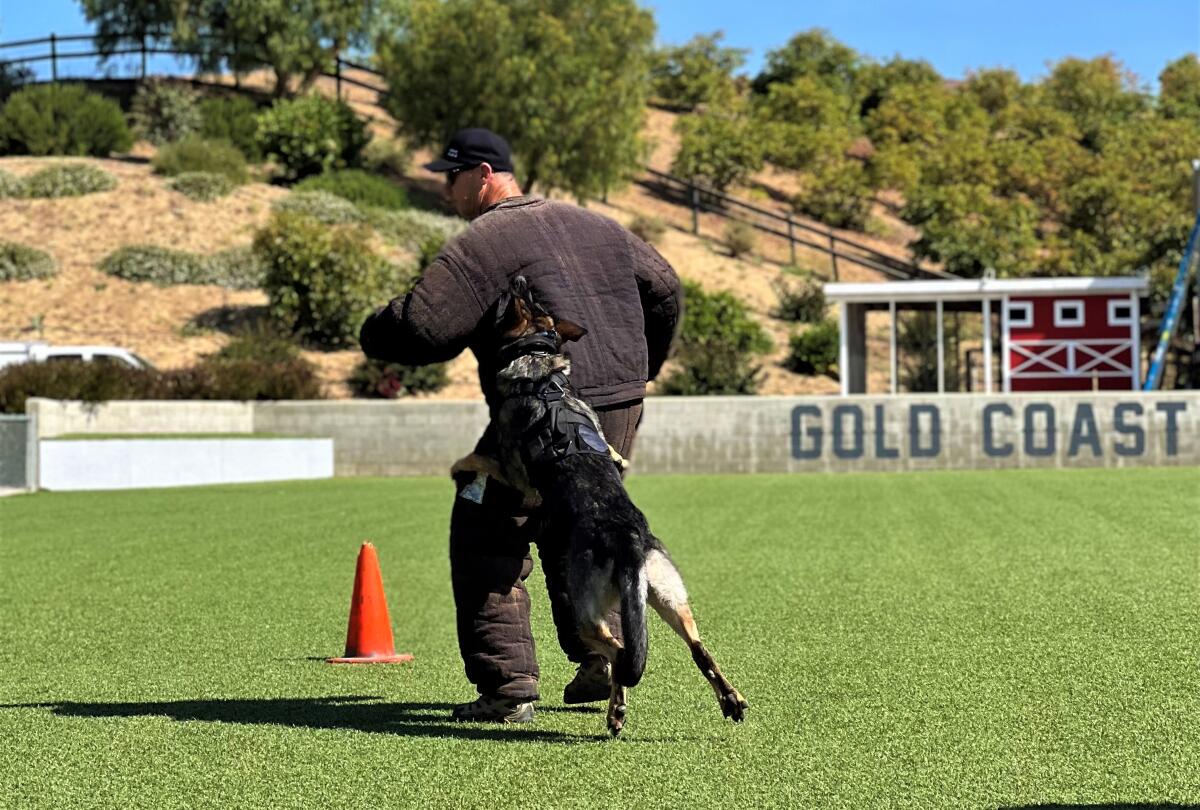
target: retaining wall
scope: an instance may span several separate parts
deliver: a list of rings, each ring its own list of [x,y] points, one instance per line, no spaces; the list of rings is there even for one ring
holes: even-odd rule
[[[1200,465],[1200,392],[1171,393],[1118,392],[1081,394],[804,397],[743,397],[649,398],[635,449],[633,470],[638,473],[828,472],[1057,467]],[[451,462],[470,451],[488,419],[483,402],[407,401],[334,401],[254,403],[112,403],[87,409],[79,404],[30,400],[40,437],[62,433],[117,432],[117,423],[134,432],[220,432],[219,424],[237,425],[230,432],[262,432],[334,439],[335,475],[446,475]]]

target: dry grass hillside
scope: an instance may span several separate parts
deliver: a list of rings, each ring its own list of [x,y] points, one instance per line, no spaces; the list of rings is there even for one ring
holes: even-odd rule
[[[230,325],[258,318],[267,298],[259,291],[230,291],[216,286],[158,286],[124,281],[101,273],[97,265],[110,253],[123,245],[150,244],[208,254],[250,242],[256,229],[268,220],[272,202],[289,193],[285,188],[254,182],[215,202],[197,203],[167,188],[165,179],[153,174],[148,162],[154,148],[140,143],[131,155],[107,160],[86,160],[113,174],[119,182],[116,190],[79,197],[46,200],[0,199],[0,231],[5,239],[47,250],[59,264],[59,274],[50,280],[0,283],[0,340],[44,340],[55,344],[92,343],[126,346],[163,368],[189,365],[229,340]],[[789,255],[783,240],[760,239],[758,256],[749,260],[734,259],[719,241],[725,222],[713,215],[702,216],[700,237],[692,235],[689,210],[663,201],[637,185],[610,196],[607,204],[590,202],[591,209],[626,224],[638,213],[660,217],[670,224],[658,248],[682,276],[712,290],[729,290],[743,300],[774,339],[775,350],[764,366],[763,394],[834,393],[838,384],[833,379],[793,374],[779,365],[787,350],[788,333],[797,327],[770,316],[777,300],[772,287]],[[349,396],[345,380],[361,356],[355,351],[326,352],[308,351],[304,355],[318,366],[329,397]],[[670,113],[648,110],[646,130],[652,167],[668,170],[675,143]],[[478,399],[474,360],[468,356],[451,363],[451,385],[432,397],[446,399]],[[881,207],[879,213],[886,236],[853,235],[901,258],[907,234]],[[762,198],[787,194],[791,177],[767,171],[741,192]],[[0,169],[27,176],[52,159],[0,158]],[[427,155],[417,152],[408,180],[415,186],[435,191],[439,180],[418,167]],[[372,116],[377,136],[386,136],[390,126],[362,90],[355,103]],[[828,258],[800,251],[798,262],[828,276]],[[872,355],[886,353],[886,338],[879,324],[873,324]],[[877,280],[875,273],[842,266],[842,280]],[[884,388],[881,372],[886,363],[874,362],[870,388]]]

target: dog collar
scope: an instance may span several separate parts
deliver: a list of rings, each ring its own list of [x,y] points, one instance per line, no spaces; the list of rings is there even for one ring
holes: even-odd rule
[[[522,337],[502,347],[498,355],[500,367],[506,367],[518,358],[526,355],[538,353],[555,354],[559,351],[557,332],[553,330],[547,330]]]

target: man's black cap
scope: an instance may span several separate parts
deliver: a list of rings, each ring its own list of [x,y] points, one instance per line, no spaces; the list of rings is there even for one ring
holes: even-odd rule
[[[426,169],[435,172],[444,172],[460,168],[473,167],[486,162],[497,172],[513,172],[513,167],[510,148],[505,140],[488,129],[480,128],[468,128],[459,130],[452,136],[441,157],[425,165]]]

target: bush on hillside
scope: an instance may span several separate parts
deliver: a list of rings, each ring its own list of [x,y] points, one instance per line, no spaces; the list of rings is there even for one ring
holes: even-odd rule
[[[56,263],[50,255],[42,251],[17,243],[0,241],[0,282],[11,281],[22,281],[53,277],[57,271]]]
[[[53,165],[39,171],[28,177],[25,182],[25,195],[32,198],[55,198],[76,196],[112,190],[116,187],[117,181],[112,175],[92,165],[77,163],[64,163]]]
[[[260,321],[251,327],[238,331],[227,344],[214,353],[208,356],[209,360],[225,362],[240,361],[252,361],[264,363],[284,363],[300,358],[300,348],[291,338],[281,332],[271,324]]]
[[[297,180],[334,169],[350,168],[359,165],[361,153],[370,138],[365,125],[347,104],[316,95],[290,100],[280,100],[259,117],[257,140],[263,153],[278,163],[286,179]]]
[[[245,158],[230,142],[221,140],[209,140],[196,136],[189,136],[179,141],[163,146],[153,158],[152,163],[155,173],[171,177],[187,173],[204,172],[224,175],[232,184],[243,184],[248,178]]]
[[[757,233],[751,225],[741,222],[732,220],[727,223],[724,238],[724,243],[734,258],[739,258],[752,252],[757,244]]]
[[[201,122],[198,133],[207,140],[226,141],[232,144],[250,161],[256,163],[262,161],[262,154],[257,141],[258,109],[254,102],[243,96],[231,96],[220,98],[209,98],[202,101],[199,106]]]
[[[99,269],[105,274],[135,282],[148,282],[160,286],[187,284],[194,285],[216,285],[231,289],[256,289],[262,286],[265,270],[259,258],[249,246],[231,248],[209,256],[201,256],[193,253],[148,245],[134,245],[121,248],[108,255],[100,264]]]
[[[198,93],[187,87],[157,79],[153,79],[140,84],[131,104],[131,117],[136,133],[157,146],[179,140],[198,131],[201,126],[201,116],[198,104]]]
[[[349,380],[349,385],[354,395],[360,397],[393,399],[419,393],[439,391],[449,383],[447,365],[443,363],[420,366],[412,366],[365,359],[354,369]]]
[[[40,156],[54,155],[107,157],[110,153],[127,151],[133,145],[133,138],[118,105],[77,85],[48,84],[26,87],[13,94],[0,111],[0,153]]]
[[[664,394],[689,395],[753,394],[757,392],[760,367],[755,361],[771,349],[771,341],[761,326],[749,315],[744,304],[728,292],[707,294],[696,283],[684,282],[684,315],[677,342],[675,359],[680,368],[660,381],[657,389]]]
[[[246,245],[222,250],[217,253],[203,258],[203,273],[196,283],[217,285],[228,289],[243,290],[258,289],[263,286],[265,275],[265,266],[251,245]]]
[[[99,268],[103,273],[132,282],[150,282],[160,286],[198,283],[197,279],[203,277],[204,269],[201,257],[188,252],[148,245],[121,247],[101,261]]]
[[[192,200],[198,202],[209,202],[214,201],[232,192],[235,186],[227,176],[210,172],[186,172],[173,178],[168,184],[169,188],[182,194]]]
[[[807,374],[829,374],[837,364],[839,352],[839,331],[837,323],[831,319],[825,319],[790,338],[790,352],[784,362],[785,368],[798,373]]]
[[[289,213],[305,216],[327,225],[339,225],[361,223],[367,219],[366,215],[349,201],[326,191],[296,191],[272,204],[272,210],[278,213]]]
[[[636,214],[629,225],[629,230],[645,242],[656,245],[660,242],[666,230],[666,224],[663,218]]]
[[[399,211],[391,211],[380,209],[367,209],[364,213],[369,224],[391,243],[422,256],[435,255],[445,242],[465,229],[467,225],[460,219],[430,212],[411,209]]]
[[[4,170],[0,170],[0,199],[12,197],[22,197],[26,195],[26,185],[24,180]]]
[[[306,340],[328,347],[355,346],[362,321],[382,302],[391,298],[389,287],[393,272],[391,266],[368,247],[370,232],[365,226],[326,226],[309,217],[292,213],[276,213],[268,225],[255,236],[254,248],[266,267],[265,290],[269,298],[269,312],[282,327]]]
[[[392,210],[405,209],[409,206],[406,192],[402,187],[386,179],[358,169],[333,170],[332,171],[307,178],[294,186],[295,191],[302,192],[325,191],[359,206],[369,206]]]
[[[808,323],[814,323],[823,319],[825,315],[826,303],[822,285],[814,279],[808,278],[793,283],[785,279],[777,279],[772,285],[779,300],[777,308],[772,312],[773,316],[784,320]]]
[[[362,151],[361,160],[363,167],[369,171],[381,174],[389,174],[401,177],[407,174],[411,158],[411,152],[402,141],[394,139],[372,139]]]

